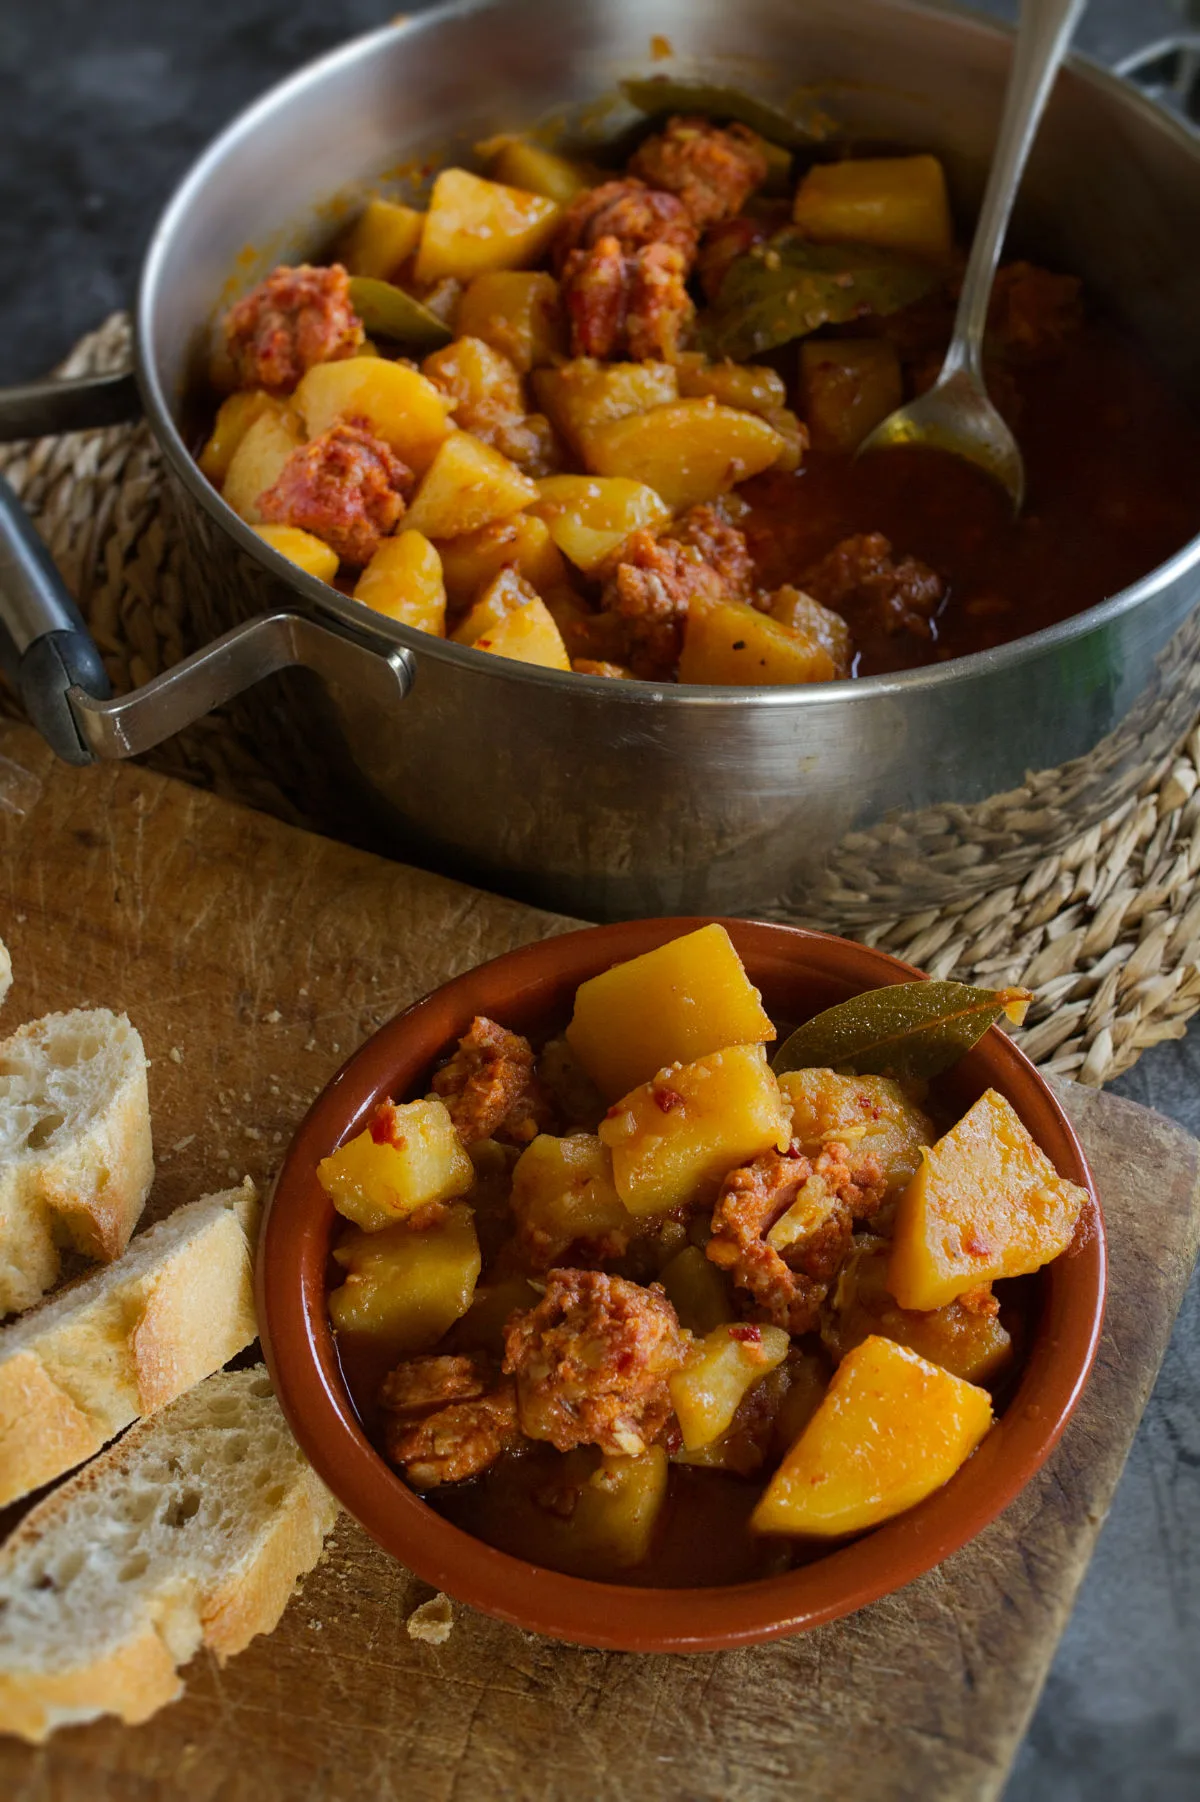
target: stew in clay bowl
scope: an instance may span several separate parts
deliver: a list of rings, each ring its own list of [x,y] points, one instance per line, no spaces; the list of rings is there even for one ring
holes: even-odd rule
[[[578,932],[515,952],[454,981],[375,1034],[319,1097],[291,1147],[268,1211],[258,1268],[264,1341],[283,1407],[320,1475],[379,1542],[430,1583],[517,1624],[586,1645],[687,1650],[749,1642],[832,1619],[902,1585],[972,1537],[1013,1498],[1054,1446],[1090,1369],[1103,1312],[1105,1239],[1084,1156],[1050,1090],[997,1024],[1021,1016],[1026,994],[931,982],[888,955],[814,932],[742,922],[656,920]]]
[[[1012,261],[998,271],[984,363],[988,387],[1023,448],[1031,496],[1019,521],[989,478],[943,452],[908,450],[854,460],[859,443],[885,416],[934,380],[948,342],[962,263],[939,159],[806,141],[791,121],[736,93],[651,80],[625,84],[647,122],[597,164],[553,153],[532,135],[479,144],[474,165],[440,167],[420,206],[377,194],[318,266],[280,267],[226,313],[198,462],[237,513],[282,555],[395,620],[481,651],[594,677],[726,686],[794,685],[909,669],[997,646],[1083,611],[1165,561],[1200,525],[1200,430],[1147,356],[1109,323],[1073,273]]]

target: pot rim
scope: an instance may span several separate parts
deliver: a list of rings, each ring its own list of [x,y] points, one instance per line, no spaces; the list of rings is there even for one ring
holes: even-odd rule
[[[214,170],[238,144],[252,140],[262,121],[334,71],[372,56],[386,41],[436,28],[443,20],[501,8],[506,0],[453,0],[355,36],[296,69],[236,114],[191,164],[158,218],[139,273],[134,335],[135,370],[146,415],[171,469],[189,495],[251,557],[300,596],[313,612],[330,617],[355,637],[367,631],[409,651],[506,682],[517,681],[605,698],[609,705],[688,707],[813,707],[850,701],[866,705],[873,697],[938,689],[964,679],[981,680],[1018,671],[1023,664],[1072,646],[1172,585],[1200,562],[1200,534],[1135,583],[1074,616],[1009,643],[919,669],[816,684],[764,688],[619,682],[500,659],[394,622],[303,571],[257,536],[201,473],[178,428],[150,353],[158,287],[169,264],[173,237]],[[1075,77],[1131,108],[1193,158],[1200,180],[1200,136],[1153,102],[1132,83],[1081,52],[1072,51],[1065,65]],[[993,39],[1014,39],[1014,26],[967,11],[953,0],[893,0],[897,11],[943,16],[958,29]]]
[[[637,1587],[567,1576],[493,1548],[439,1515],[391,1470],[360,1427],[341,1374],[325,1305],[325,1269],[334,1210],[315,1177],[317,1161],[361,1124],[375,1100],[414,1080],[430,1049],[424,1037],[461,1031],[473,1013],[504,1005],[488,988],[502,975],[511,1005],[710,922],[707,917],[642,920],[552,936],[488,961],[445,983],[373,1033],[330,1080],[300,1123],[267,1201],[255,1264],[256,1300],[264,1354],[283,1413],[318,1474],[378,1543],[428,1583],[509,1623],[573,1643],[634,1652],[697,1652],[751,1644],[825,1624],[896,1591],[973,1540],[1023,1492],[1057,1444],[1091,1373],[1103,1324],[1106,1288],[1106,1243],[1101,1209],[1087,1161],[1069,1121],[1045,1080],[1005,1034],[993,1027],[967,1056],[984,1061],[984,1081],[999,1084],[1023,1115],[1036,1106],[1046,1109],[1038,1135],[1091,1197],[1091,1229],[1069,1274],[1061,1261],[1049,1267],[1040,1320],[1017,1386],[975,1461],[915,1508],[783,1575],[703,1589]],[[923,973],[882,951],[809,929],[728,918],[722,922],[750,963],[801,964],[830,970],[852,988],[923,977]]]

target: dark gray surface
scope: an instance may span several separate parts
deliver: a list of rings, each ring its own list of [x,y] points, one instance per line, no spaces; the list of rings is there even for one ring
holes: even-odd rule
[[[381,0],[8,0],[0,6],[0,381],[27,379],[44,371],[87,329],[131,298],[138,258],[158,208],[195,151],[223,121],[280,74],[352,32],[384,21],[393,9]],[[1200,1791],[1200,1441],[1200,1283],[1195,1280],[1083,1591],[1009,1787],[1007,1802],[1196,1802]],[[1158,1048],[1117,1089],[1200,1132],[1200,1026],[1181,1044]],[[1083,30],[1087,47],[1111,60],[1162,33],[1172,22],[1171,0],[1094,0]]]

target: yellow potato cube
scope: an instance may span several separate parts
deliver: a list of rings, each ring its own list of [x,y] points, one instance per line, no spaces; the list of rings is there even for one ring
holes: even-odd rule
[[[712,500],[774,464],[785,449],[783,437],[758,414],[722,406],[710,397],[685,399],[594,427],[587,432],[585,459],[589,468],[598,475],[623,478],[647,484],[675,511]]]
[[[743,1398],[763,1378],[783,1362],[791,1345],[788,1333],[779,1327],[721,1324],[692,1347],[685,1365],[667,1380],[686,1451],[695,1451],[714,1442],[728,1428]]]
[[[1060,1176],[1009,1103],[996,1090],[988,1090],[935,1146],[922,1152],[922,1164],[901,1196],[897,1211],[887,1285],[902,1307],[929,1311],[998,1279],[1030,1274],[1066,1250],[1088,1197],[1085,1189]]]
[[[567,341],[557,281],[548,273],[531,271],[497,271],[475,277],[466,288],[458,305],[456,330],[483,340],[509,358],[518,371],[523,374],[548,364],[566,351]]]
[[[416,629],[438,636],[445,636],[446,593],[439,554],[433,545],[419,532],[407,529],[384,541],[363,571],[354,589],[354,596],[378,612]]]
[[[337,1332],[379,1339],[395,1354],[428,1350],[470,1307],[480,1269],[480,1254],[471,1209],[459,1202],[436,1227],[416,1230],[403,1223],[370,1234],[353,1230],[334,1251],[334,1258],[347,1272],[344,1282],[329,1295],[329,1312]]]
[[[264,412],[248,427],[233,453],[229,463],[222,491],[225,502],[248,523],[255,526],[263,521],[257,505],[259,497],[275,483],[292,454],[303,441],[304,435],[299,418],[289,407],[276,411]]]
[[[689,1205],[715,1191],[725,1174],[770,1148],[786,1149],[791,1126],[761,1044],[735,1046],[688,1063],[670,1065],[611,1107],[598,1132],[612,1154],[615,1188],[631,1214],[658,1214]]]
[[[590,1447],[571,1452],[563,1460],[560,1489],[571,1493],[573,1504],[563,1519],[548,1514],[545,1523],[559,1559],[574,1569],[599,1572],[633,1567],[644,1560],[651,1548],[655,1528],[666,1499],[669,1470],[667,1454],[661,1446],[652,1446],[638,1456],[603,1454],[597,1463]]]
[[[544,477],[538,484],[539,496],[531,511],[544,520],[558,549],[585,574],[595,571],[636,529],[659,529],[670,521],[672,511],[654,490],[643,483],[616,478],[606,479],[575,475]]]
[[[841,1270],[822,1324],[822,1341],[838,1360],[872,1334],[891,1339],[970,1383],[985,1384],[1007,1367],[1013,1356],[1012,1338],[997,1315],[956,1301],[930,1312],[901,1309],[886,1287],[889,1246],[885,1240],[868,1238],[857,1244]]]
[[[275,524],[255,527],[256,535],[271,547],[306,572],[327,583],[332,583],[340,562],[337,553],[314,534],[297,527]]]
[[[890,1192],[906,1186],[920,1167],[923,1149],[934,1141],[932,1122],[898,1082],[882,1076],[845,1076],[828,1069],[812,1068],[784,1073],[779,1079],[781,1094],[791,1111],[792,1131],[806,1156],[815,1159],[828,1141],[837,1140],[877,1159]]]
[[[251,426],[265,414],[287,415],[290,410],[288,403],[280,400],[263,390],[241,390],[227,397],[219,407],[212,431],[198,459],[200,469],[215,485],[220,486],[226,479],[232,458]]]
[[[817,242],[868,244],[935,262],[947,261],[953,250],[953,231],[944,171],[939,160],[928,154],[907,157],[850,159],[811,166],[796,191],[792,218],[805,235]]]
[[[677,678],[683,683],[728,686],[790,685],[833,680],[839,672],[826,648],[817,638],[781,622],[743,602],[721,599],[692,602],[686,622]]]
[[[610,1241],[617,1244],[617,1256],[637,1227],[615,1190],[609,1153],[598,1137],[583,1132],[559,1138],[542,1133],[524,1150],[514,1170],[510,1205],[524,1244],[536,1253],[539,1264],[547,1268],[578,1242]]]
[[[435,179],[416,265],[417,281],[428,285],[448,276],[465,282],[483,272],[524,268],[536,263],[548,248],[562,209],[545,197],[485,179],[459,168],[444,169]]]
[[[360,419],[373,434],[389,445],[408,467],[419,475],[428,470],[440,448],[454,430],[444,395],[419,372],[403,364],[376,357],[358,357],[314,365],[301,380],[293,397],[310,437],[317,436],[342,419]]]
[[[727,1277],[709,1260],[701,1246],[688,1245],[665,1264],[658,1277],[683,1327],[701,1338],[716,1328],[737,1318]]]
[[[604,971],[578,986],[566,1038],[573,1053],[606,1100],[611,1102],[646,1081],[667,1064],[691,1062],[709,1052],[774,1039],[777,1034],[724,926],[714,922]]]
[[[469,430],[482,429],[500,419],[524,417],[525,407],[521,381],[515,367],[509,359],[481,338],[459,336],[454,341],[426,357],[422,366],[424,374],[448,396],[453,409],[461,415],[460,423]]]
[[[679,391],[676,370],[669,364],[656,362],[603,364],[592,358],[579,358],[555,368],[536,371],[531,383],[538,405],[567,445],[578,455],[583,456],[590,432],[602,425],[677,400]]]
[[[540,597],[511,569],[503,569],[452,635],[455,641],[482,651],[549,668],[569,671],[570,663],[559,628]]]
[[[545,521],[528,513],[519,513],[458,538],[440,541],[438,546],[448,601],[455,607],[467,606],[506,566],[514,569],[534,590],[543,595],[568,581],[567,565],[553,541]]]
[[[476,531],[498,519],[507,518],[538,499],[538,486],[507,458],[466,431],[456,430],[446,439],[423,478],[407,514],[406,524],[434,540],[454,538]]]
[[[369,1127],[318,1164],[318,1179],[340,1213],[370,1234],[389,1226],[423,1207],[466,1194],[475,1180],[474,1165],[462,1146],[448,1111],[440,1100],[423,1100],[381,1110]]]
[[[590,185],[588,177],[578,164],[518,136],[503,136],[478,147],[480,154],[486,158],[492,178],[513,187],[546,197],[564,206]]]
[[[883,339],[836,340],[815,339],[800,345],[800,403],[815,451],[850,456],[872,430],[903,403],[902,375],[895,346]]]
[[[770,616],[819,645],[829,654],[836,677],[843,678],[849,674],[852,660],[853,646],[849,626],[842,616],[821,604],[808,594],[789,585],[776,590],[771,600]]]
[[[389,280],[418,248],[426,215],[412,207],[376,197],[369,200],[342,243],[340,261],[351,275]]]
[[[481,1351],[500,1361],[504,1352],[504,1328],[514,1312],[528,1310],[536,1306],[542,1296],[526,1277],[517,1276],[478,1284],[469,1308],[453,1328],[452,1347],[455,1352]]]
[[[743,365],[727,360],[711,362],[701,354],[689,352],[683,355],[676,366],[679,395],[685,398],[710,396],[722,405],[758,413],[769,418],[772,413],[786,407],[787,393],[783,378],[774,370],[765,365],[749,364]]]
[[[909,1509],[946,1483],[976,1448],[993,1423],[988,1392],[952,1375],[888,1339],[871,1336],[848,1354],[839,1366],[819,1407],[771,1480],[750,1521],[758,1532],[829,1538],[862,1531]]]

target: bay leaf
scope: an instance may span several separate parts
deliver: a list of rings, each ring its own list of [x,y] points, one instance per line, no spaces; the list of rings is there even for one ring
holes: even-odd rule
[[[442,320],[403,289],[388,281],[373,277],[352,276],[349,283],[351,303],[369,334],[382,336],[402,345],[425,352],[441,348],[452,341],[453,333]]]
[[[1008,988],[995,991],[948,981],[921,980],[869,990],[821,1013],[797,1029],[779,1050],[772,1064],[777,1075],[811,1067],[849,1069],[856,1074],[880,1074],[906,1078],[929,1078],[942,1072],[973,1046],[1002,1015],[1020,1025],[1032,996],[1028,989]]]
[[[730,266],[715,300],[699,323],[700,347],[711,355],[741,361],[808,334],[827,324],[841,324],[867,315],[884,316],[925,297],[945,276],[936,268],[872,246],[850,244],[820,245],[788,229],[736,259]]]
[[[729,86],[660,75],[641,79],[627,79],[620,84],[623,95],[640,111],[650,116],[672,114],[701,115],[717,122],[734,121],[744,124],[764,139],[792,150],[818,143],[828,133],[829,121],[814,109],[810,117],[776,106]]]

